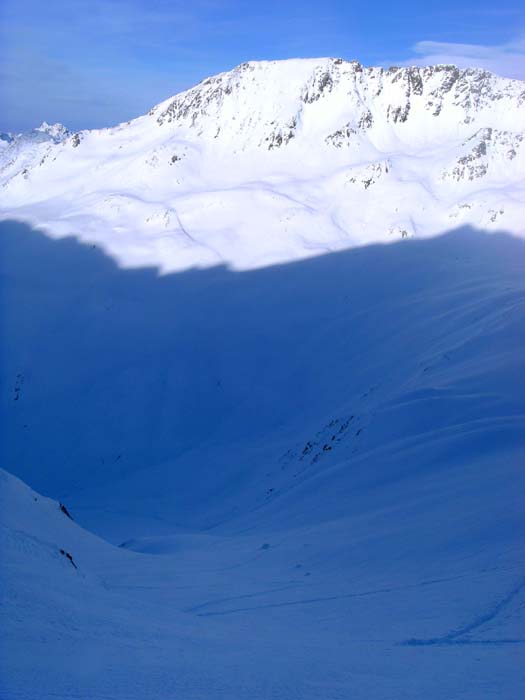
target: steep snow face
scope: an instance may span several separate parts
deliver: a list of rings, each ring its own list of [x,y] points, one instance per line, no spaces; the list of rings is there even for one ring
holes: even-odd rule
[[[524,525],[524,418],[525,243],[512,237],[462,231],[442,238],[372,247],[256,271],[203,270],[158,277],[150,270],[120,270],[96,248],[70,240],[54,241],[21,225],[0,227],[3,331],[0,418],[2,454],[9,467],[46,492],[64,500],[74,522],[53,502],[0,469],[0,626],[7,643],[0,644],[0,697],[35,700],[179,698],[229,700],[346,698],[428,700],[523,697]],[[79,527],[87,522],[122,546],[112,546]]]
[[[0,151],[1,215],[27,219],[57,235],[73,233],[105,247],[123,265],[154,264],[166,271],[226,262],[238,268],[252,268],[369,242],[428,236],[466,224],[524,234],[522,211],[525,200],[525,84],[478,70],[461,70],[454,66],[419,68],[368,68],[335,58],[249,63],[209,79],[153,108],[147,115],[113,128],[70,135],[61,127],[44,125],[32,134],[46,135],[45,143],[17,139]]]
[[[223,266],[160,276],[151,268],[121,269],[95,245],[68,239],[54,240],[23,225],[0,223],[1,318],[3,334],[0,393],[0,442],[5,465],[34,487],[71,503],[85,524],[117,542],[141,535],[166,533],[175,527],[209,528],[223,522],[249,528],[261,516],[264,527],[288,527],[333,519],[360,507],[361,489],[400,480],[459,462],[466,468],[492,454],[495,470],[503,459],[516,466],[524,439],[524,240],[463,229],[447,236],[353,249],[281,266],[238,272]]]

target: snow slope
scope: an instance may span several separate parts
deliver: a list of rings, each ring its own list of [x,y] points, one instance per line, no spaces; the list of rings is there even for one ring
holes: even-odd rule
[[[490,561],[486,553],[471,551],[472,557],[467,563],[453,546],[448,550],[446,573],[428,558],[413,572],[410,549],[392,556],[391,543],[376,519],[372,541],[357,518],[317,528],[302,528],[263,539],[261,532],[230,537],[182,534],[169,538],[160,557],[151,542],[135,543],[137,551],[112,547],[83,531],[59,511],[58,504],[42,497],[5,472],[0,472],[2,503],[0,535],[4,560],[1,615],[3,633],[10,643],[0,647],[0,692],[4,698],[34,698],[73,698],[81,697],[114,698],[240,698],[443,697],[519,697],[520,628],[515,623],[523,597],[523,584],[509,551]],[[365,569],[341,553],[372,548],[387,568],[369,558]],[[59,550],[72,551],[76,569]],[[435,674],[443,667],[448,672],[437,681]],[[410,538],[410,530],[400,523],[401,529]]]
[[[525,453],[525,342],[523,83],[451,66],[382,70],[333,59],[243,64],[155,107],[149,114],[111,129],[71,134],[58,125],[0,139],[0,461],[0,629],[0,699],[7,700],[95,698],[99,700],[264,700],[521,699],[525,690],[523,464]]]
[[[19,139],[0,152],[0,213],[43,226],[54,235],[77,234],[102,246],[127,266],[156,265],[167,271],[224,262],[243,269],[344,249],[359,244],[433,235],[466,224],[490,230],[505,230],[522,235],[525,170],[525,84],[478,70],[444,66],[421,68],[369,68],[335,58],[244,63],[154,107],[147,115],[112,128],[68,135],[63,128],[44,126],[49,139],[25,149]]]
[[[160,276],[154,269],[122,269],[98,249],[74,239],[54,240],[20,223],[4,223],[0,229],[4,328],[2,399],[3,457],[11,472],[64,502],[77,522],[8,474],[1,482],[3,628],[9,641],[1,646],[1,697],[78,698],[351,698],[521,698],[523,691],[523,471],[525,420],[523,411],[524,243],[519,238],[464,229],[435,239],[361,248],[260,270],[237,272],[221,267]],[[79,528],[78,521],[122,546],[112,546]],[[59,549],[72,554],[77,570]]]

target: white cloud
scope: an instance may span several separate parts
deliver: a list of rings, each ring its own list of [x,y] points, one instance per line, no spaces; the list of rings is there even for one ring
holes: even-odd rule
[[[525,40],[522,39],[502,45],[493,46],[426,41],[420,41],[412,48],[413,56],[397,63],[403,65],[416,65],[455,64],[462,68],[473,67],[485,69],[504,77],[515,78],[525,81]]]

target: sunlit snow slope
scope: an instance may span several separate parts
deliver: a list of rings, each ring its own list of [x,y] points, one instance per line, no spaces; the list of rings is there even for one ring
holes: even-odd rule
[[[246,63],[229,72],[211,78],[153,108],[149,114],[114,128],[70,134],[61,126],[44,124],[28,138],[8,135],[0,154],[0,213],[47,227],[54,235],[74,233],[101,244],[124,264],[140,266],[149,263],[170,270],[226,262],[243,269],[343,249],[362,243],[437,234],[464,224],[524,234],[523,213],[525,169],[525,84],[478,70],[444,66],[421,68],[371,68],[336,58]]]

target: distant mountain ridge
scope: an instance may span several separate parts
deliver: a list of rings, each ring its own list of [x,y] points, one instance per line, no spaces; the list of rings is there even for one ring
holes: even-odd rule
[[[522,213],[525,200],[525,83],[501,78],[485,71],[444,65],[421,68],[366,68],[357,62],[326,58],[244,63],[228,72],[210,78],[154,107],[147,115],[109,129],[70,133],[63,126],[44,124],[30,135],[15,137],[0,150],[0,204],[3,216],[18,216],[44,226],[57,235],[72,232],[103,244],[122,264],[154,264],[168,270],[225,262],[240,268],[253,267],[392,238],[433,235],[463,224],[502,229],[521,235],[524,231]]]
[[[59,143],[72,133],[61,123],[48,124],[45,120],[41,125],[28,132],[15,133],[5,132],[0,132],[0,139],[6,143],[13,143],[17,141],[35,141],[39,142],[46,141],[51,141],[54,143]]]

